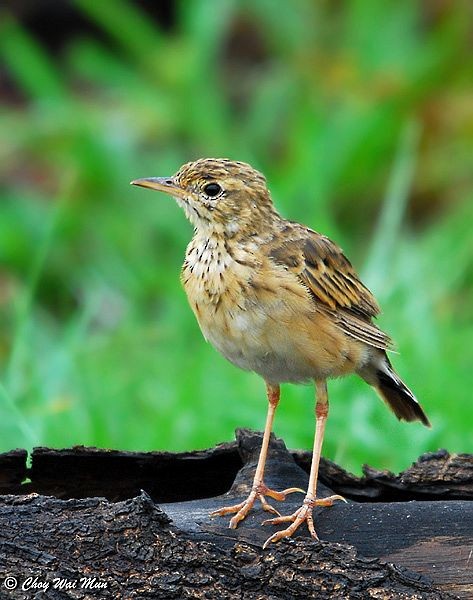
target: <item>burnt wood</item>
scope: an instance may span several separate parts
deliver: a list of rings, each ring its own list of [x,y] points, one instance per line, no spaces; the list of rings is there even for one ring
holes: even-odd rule
[[[425,455],[399,476],[365,467],[363,478],[355,477],[328,460],[321,463],[321,494],[340,493],[350,501],[315,511],[316,529],[323,542],[313,542],[303,527],[295,540],[285,540],[263,551],[261,546],[275,528],[260,525],[267,516],[258,506],[236,530],[227,529],[228,518],[209,518],[210,511],[244,497],[251,485],[262,435],[241,429],[236,442],[223,444],[209,450],[178,454],[118,452],[79,447],[65,450],[34,449],[30,469],[26,465],[27,452],[18,449],[0,456],[0,568],[0,598],[4,597],[3,579],[8,575],[16,577],[20,585],[29,576],[38,576],[37,584],[49,583],[48,598],[242,598],[249,599],[278,598],[473,598],[473,456],[451,455],[445,451]],[[311,455],[306,452],[288,452],[282,442],[272,437],[266,475],[267,484],[277,489],[294,485],[306,488]],[[293,494],[282,504],[273,502],[282,513],[293,512],[301,500],[301,494]],[[20,588],[8,592],[8,598],[45,597],[38,588],[25,591]],[[53,578],[63,585],[63,589],[53,589]]]

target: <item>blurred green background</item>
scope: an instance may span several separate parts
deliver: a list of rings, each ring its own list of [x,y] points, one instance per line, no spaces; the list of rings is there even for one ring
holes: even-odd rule
[[[367,385],[353,377],[329,383],[331,408],[323,454],[358,473],[363,462],[394,470],[405,468],[422,452],[442,447],[461,452],[472,452],[473,286],[473,40],[471,3],[450,1],[306,0],[276,3],[269,0],[150,2],[77,0],[68,2],[9,2],[0,14],[0,170],[0,450],[38,445],[62,447],[80,444],[134,450],[203,448],[232,438],[235,427],[263,428],[266,406],[264,385],[258,376],[237,370],[204,342],[179,283],[179,271],[192,230],[177,206],[167,197],[128,186],[131,178],[173,174],[183,162],[207,155],[246,160],[266,174],[276,204],[284,214],[327,234],[342,246],[384,308],[379,324],[395,338],[400,354],[392,356],[394,365],[424,405],[434,427],[399,423]],[[313,432],[313,388],[285,385],[274,431],[291,447],[311,448]]]

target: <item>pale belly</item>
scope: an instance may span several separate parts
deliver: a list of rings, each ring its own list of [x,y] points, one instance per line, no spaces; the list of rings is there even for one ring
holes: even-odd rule
[[[326,318],[315,310],[313,301],[294,276],[284,270],[268,272],[259,279],[253,270],[236,264],[226,257],[218,262],[206,260],[205,252],[201,252],[194,263],[189,257],[183,271],[182,279],[189,301],[205,338],[230,362],[243,369],[256,372],[270,383],[292,382],[296,383],[342,375],[352,372],[361,364],[366,347],[349,339]]]
[[[212,319],[198,318],[203,335],[225,358],[240,368],[256,372],[268,382],[275,384],[285,382],[300,383],[315,379],[323,379],[353,372],[360,359],[361,346],[351,344],[343,334],[337,332],[332,336],[325,331],[316,329],[315,316],[304,319],[288,310],[286,305],[281,301],[268,306],[242,311],[215,312]]]
[[[289,382],[303,382],[314,377],[314,370],[295,347],[288,335],[287,328],[277,324],[267,315],[260,311],[253,310],[249,313],[243,311],[235,315],[228,315],[222,320],[216,318],[210,323],[200,323],[202,331],[206,339],[228,360],[242,369],[254,371],[260,375],[267,381],[272,383]]]

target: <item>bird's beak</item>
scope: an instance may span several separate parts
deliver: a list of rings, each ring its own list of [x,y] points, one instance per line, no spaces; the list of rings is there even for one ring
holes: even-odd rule
[[[175,184],[173,178],[169,177],[152,177],[150,178],[143,178],[134,180],[130,182],[132,186],[133,185],[148,188],[166,193],[174,197],[181,197],[183,198],[188,195],[184,190]]]

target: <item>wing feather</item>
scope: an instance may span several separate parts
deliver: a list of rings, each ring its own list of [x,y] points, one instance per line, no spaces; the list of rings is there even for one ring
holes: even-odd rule
[[[281,246],[271,247],[270,258],[295,273],[309,290],[318,308],[330,313],[338,327],[348,335],[372,346],[383,349],[389,348],[392,344],[389,336],[380,330],[371,320],[380,313],[379,305],[370,291],[361,281],[352,266],[339,247],[328,238],[313,231],[293,224],[291,235]]]

